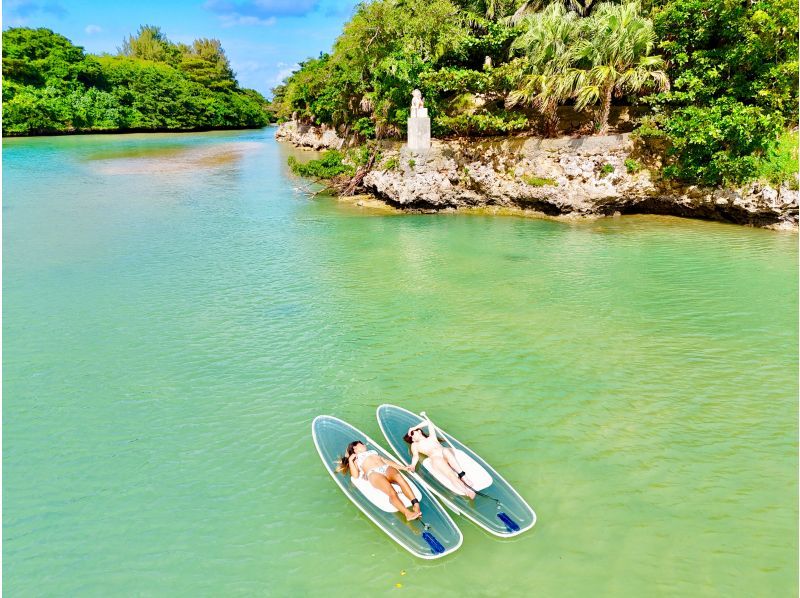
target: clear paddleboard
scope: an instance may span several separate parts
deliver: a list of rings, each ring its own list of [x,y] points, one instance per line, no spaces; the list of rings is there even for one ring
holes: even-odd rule
[[[409,475],[404,475],[420,503],[422,518],[410,522],[392,506],[386,494],[375,488],[368,481],[335,472],[340,457],[351,441],[360,440],[370,449],[377,451],[383,457],[396,461],[392,456],[366,434],[344,421],[335,417],[322,415],[315,418],[312,424],[312,435],[316,448],[327,471],[347,497],[373,522],[396,542],[416,556],[425,559],[434,559],[442,557],[458,549],[463,541],[462,534],[450,516],[427,488],[411,479]],[[393,486],[407,507],[410,503],[398,486]]]
[[[502,537],[515,536],[532,527],[536,521],[536,514],[516,490],[476,453],[436,426],[437,434],[445,440],[444,446],[453,450],[460,465],[476,494],[475,499],[469,499],[463,492],[463,487],[459,487],[429,463],[425,457],[421,457],[416,473],[425,485],[431,490],[452,510],[463,515],[490,533]],[[422,422],[423,418],[401,407],[385,404],[377,408],[378,423],[391,448],[403,464],[411,464],[410,446],[403,438],[410,428]]]

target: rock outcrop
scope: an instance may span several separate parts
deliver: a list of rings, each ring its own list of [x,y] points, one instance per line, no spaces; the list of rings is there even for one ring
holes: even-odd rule
[[[290,142],[297,147],[305,147],[316,150],[333,149],[340,149],[356,144],[353,137],[344,138],[334,128],[323,125],[319,127],[302,123],[292,120],[281,124],[276,133],[276,139]]]
[[[537,211],[552,216],[606,216],[615,214],[650,213],[710,219],[747,225],[796,230],[798,226],[798,191],[783,185],[779,189],[758,182],[739,188],[710,188],[684,185],[660,178],[660,159],[627,134],[615,136],[553,139],[513,138],[482,140],[434,141],[430,152],[413,153],[398,142],[383,143],[381,161],[363,180],[363,188],[393,205],[409,210],[430,211],[468,207],[495,206]],[[315,149],[345,146],[345,140],[329,130],[303,130],[282,125],[277,137]],[[320,142],[327,139],[333,141],[328,146]]]

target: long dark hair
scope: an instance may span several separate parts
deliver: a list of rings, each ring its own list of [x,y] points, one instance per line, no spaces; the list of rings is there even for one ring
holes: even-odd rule
[[[410,445],[414,443],[413,442],[412,435],[414,431],[419,431],[423,436],[428,437],[428,433],[427,433],[420,428],[416,428],[410,433],[406,433],[403,438],[406,443]],[[437,439],[441,445],[447,441],[445,439],[437,435]]]
[[[365,444],[359,440],[354,440],[348,444],[347,448],[344,455],[340,458],[338,466],[336,468],[336,472],[344,474],[348,474],[350,472],[349,461],[350,456],[354,453],[354,447],[360,444]]]
[[[405,442],[409,444],[410,446],[413,442],[412,435],[414,431],[418,431],[421,433],[427,438],[428,434],[421,429],[419,428],[414,428],[416,429],[409,433],[405,434],[403,438]]]

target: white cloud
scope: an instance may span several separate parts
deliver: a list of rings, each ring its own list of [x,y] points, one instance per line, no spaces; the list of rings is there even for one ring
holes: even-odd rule
[[[300,68],[300,65],[296,63],[292,65],[288,65],[285,63],[279,63],[276,65],[280,70],[276,75],[272,82],[275,85],[280,85],[287,77]]]
[[[265,21],[275,17],[299,17],[304,16],[318,8],[320,0],[208,0],[203,4],[204,8],[219,15],[223,18],[234,20],[236,24],[264,24]]]
[[[232,14],[224,15],[220,15],[219,19],[222,27],[227,28],[240,25],[249,26],[270,26],[274,25],[276,21],[276,17],[261,18],[254,16],[245,16],[234,13]]]
[[[264,66],[259,62],[251,60],[245,61],[232,61],[232,66],[237,73],[250,73],[257,72],[263,70]]]
[[[85,29],[85,32],[90,35],[101,32],[103,30],[100,26],[92,24],[88,24]]]

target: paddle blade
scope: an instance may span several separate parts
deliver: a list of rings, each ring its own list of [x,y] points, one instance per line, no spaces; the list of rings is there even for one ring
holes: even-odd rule
[[[433,554],[440,554],[445,552],[445,548],[441,544],[434,535],[427,531],[422,534],[423,538],[430,547]]]
[[[515,532],[520,530],[519,525],[504,512],[501,512],[496,515],[505,525],[509,532]]]

